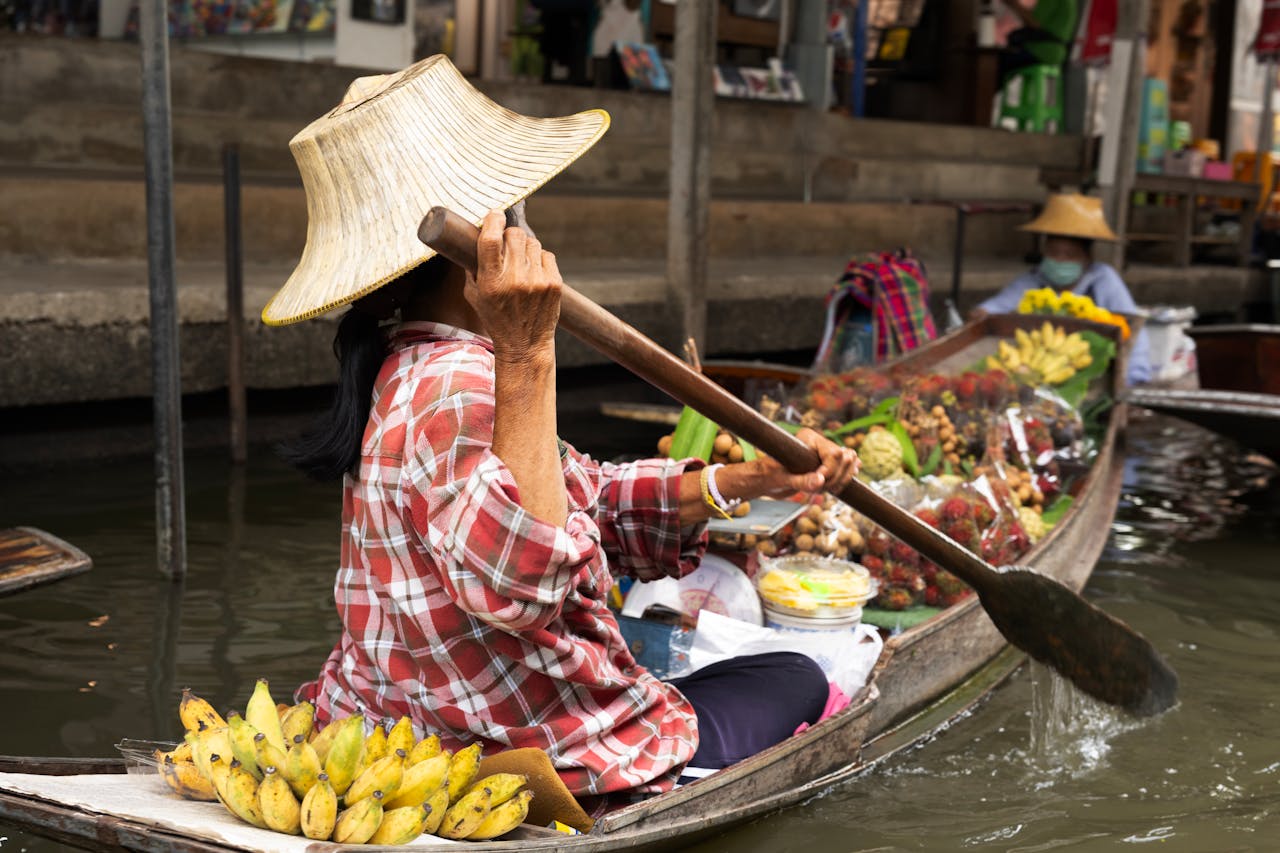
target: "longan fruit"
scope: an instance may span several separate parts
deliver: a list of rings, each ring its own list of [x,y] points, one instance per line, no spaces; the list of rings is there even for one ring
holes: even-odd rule
[[[673,442],[673,434],[668,434],[663,436],[658,440],[657,447],[658,454],[664,457],[669,456],[671,447]]]
[[[727,433],[720,433],[715,439],[713,445],[713,452],[722,455],[727,455],[734,444],[733,437]]]

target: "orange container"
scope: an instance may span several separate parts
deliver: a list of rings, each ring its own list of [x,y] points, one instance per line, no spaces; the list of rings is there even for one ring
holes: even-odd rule
[[[1261,174],[1258,174],[1256,153],[1252,151],[1241,151],[1232,156],[1233,179],[1240,182],[1259,183],[1262,188],[1257,208],[1259,212],[1268,211],[1272,213],[1280,213],[1280,198],[1275,191],[1277,171],[1280,166],[1280,155],[1273,153],[1262,159]],[[1223,199],[1222,207],[1233,209],[1239,209],[1243,203],[1239,200]]]

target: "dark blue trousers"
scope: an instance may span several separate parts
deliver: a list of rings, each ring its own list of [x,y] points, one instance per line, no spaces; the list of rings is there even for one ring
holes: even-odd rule
[[[819,720],[829,696],[828,680],[818,664],[805,655],[791,652],[774,652],[729,659],[712,664],[684,677],[669,680],[688,700],[695,710],[699,732],[699,746],[689,764],[690,769],[719,769],[756,754],[790,737],[802,723],[814,724]]]

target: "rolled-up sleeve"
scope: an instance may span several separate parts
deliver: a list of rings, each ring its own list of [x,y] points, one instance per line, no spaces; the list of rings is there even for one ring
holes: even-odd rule
[[[558,617],[567,596],[589,570],[600,546],[600,530],[589,512],[571,511],[563,528],[543,521],[528,513],[520,504],[518,487],[509,469],[491,450],[494,403],[491,388],[469,388],[447,396],[421,418],[413,430],[414,453],[406,453],[408,507],[421,546],[430,549],[444,589],[462,610],[489,624],[512,633],[544,628]]]
[[[609,558],[612,572],[618,576],[628,576],[643,580],[682,576],[696,570],[707,545],[706,524],[702,523],[681,527],[679,515],[681,477],[687,471],[700,469],[704,463],[696,459],[684,460],[649,459],[625,464],[600,464],[599,469],[600,496],[597,517],[602,543]]]

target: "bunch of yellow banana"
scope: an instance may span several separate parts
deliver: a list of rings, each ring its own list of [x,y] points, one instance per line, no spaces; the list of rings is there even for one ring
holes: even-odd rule
[[[155,752],[159,773],[178,795],[194,800],[219,801],[236,817],[260,828],[342,843],[406,844],[425,832],[452,839],[494,839],[509,832],[525,821],[532,795],[524,775],[499,773],[477,780],[481,748],[476,743],[450,754],[433,733],[417,740],[408,716],[389,728],[379,723],[366,735],[364,715],[358,713],[316,728],[314,706],[305,702],[290,706],[273,702],[266,679],[260,679],[242,715],[232,711],[224,719],[206,702],[185,689],[178,713],[186,731],[185,741],[170,752]]]
[[[1067,334],[1064,328],[1046,322],[1041,327],[1028,332],[1022,329],[1015,330],[1016,346],[1007,339],[999,341],[996,355],[988,356],[986,363],[989,368],[1003,370],[1031,384],[1060,384],[1070,379],[1076,372],[1092,363],[1089,344],[1078,332]]]

